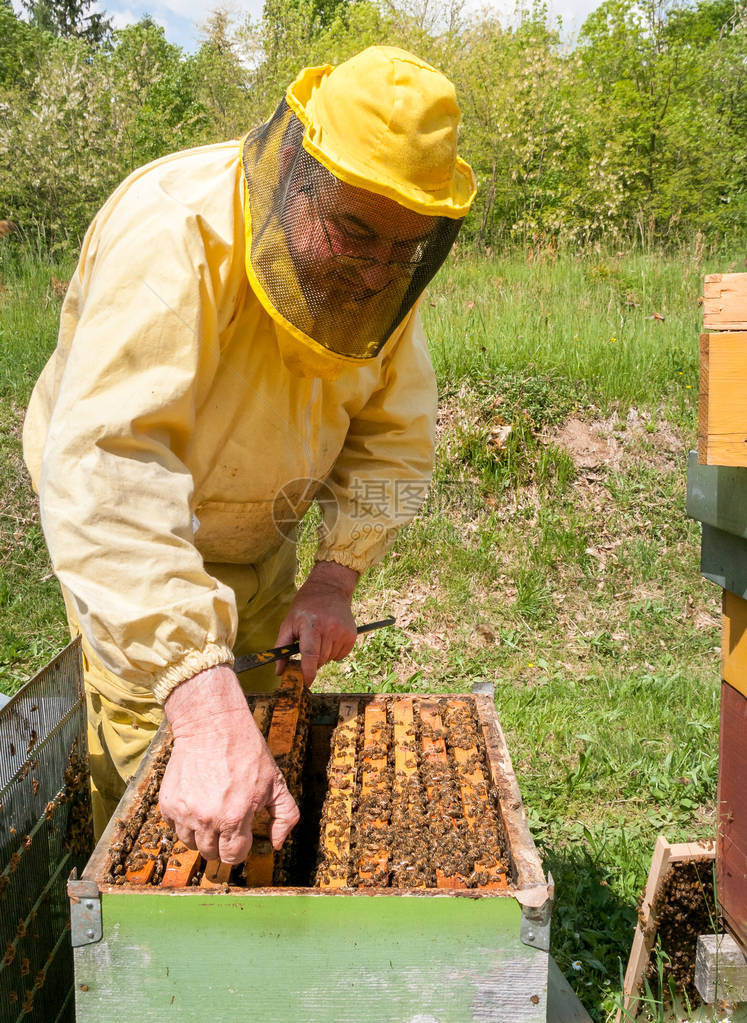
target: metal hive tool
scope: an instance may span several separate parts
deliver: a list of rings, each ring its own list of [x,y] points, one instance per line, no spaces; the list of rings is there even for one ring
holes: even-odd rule
[[[73,966],[66,881],[73,869],[82,869],[93,849],[85,726],[85,702],[79,641],[71,644],[14,696],[0,712],[0,957],[0,1023],[18,1023],[29,1020],[50,1023],[71,1023],[74,1019],[73,990]]]

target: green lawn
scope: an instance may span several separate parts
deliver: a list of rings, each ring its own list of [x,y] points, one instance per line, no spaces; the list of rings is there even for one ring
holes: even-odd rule
[[[479,258],[458,252],[422,304],[442,396],[434,489],[421,516],[401,533],[392,554],[363,580],[356,595],[359,620],[396,614],[398,626],[365,639],[346,662],[326,668],[317,685],[335,690],[468,691],[477,680],[491,680],[536,842],[557,886],[551,951],[596,1020],[606,1020],[618,1001],[621,965],[629,952],[639,896],[657,833],[675,841],[713,834],[718,732],[719,590],[699,577],[699,527],[684,517],[686,455],[696,435],[699,308],[704,273],[747,268],[722,253],[699,258],[686,252],[676,256],[573,254]],[[73,266],[25,261],[0,255],[0,566],[0,664],[5,692],[16,688],[66,640],[62,604],[46,558],[36,510],[20,460],[20,423],[31,386],[54,343],[60,289],[52,280],[69,278]],[[310,526],[301,542],[302,562],[308,566],[312,543]]]

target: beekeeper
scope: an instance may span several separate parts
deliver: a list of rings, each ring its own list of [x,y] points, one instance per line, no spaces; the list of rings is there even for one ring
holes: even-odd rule
[[[242,139],[169,155],[133,173],[110,197],[88,230],[62,310],[58,345],[33,392],[24,428],[24,455],[40,501],[43,528],[73,633],[83,638],[95,831],[100,835],[166,710],[175,742],[161,790],[160,808],[185,843],[208,857],[239,863],[250,848],[252,816],[265,805],[271,810],[273,843],[279,848],[299,814],[250,714],[241,690],[272,688],[272,666],[237,677],[232,670],[234,652],[246,653],[299,639],[305,681],[310,684],[319,665],[348,655],[356,636],[351,601],[358,575],[384,555],[399,528],[413,513],[433,468],[435,380],[415,304],[445,258],[475,195],[472,171],[456,154],[459,113],[454,88],[442,74],[402,49],[371,47],[341,65],[304,69],[269,120]],[[308,508],[322,480],[326,497],[315,566],[297,593],[292,525]]]

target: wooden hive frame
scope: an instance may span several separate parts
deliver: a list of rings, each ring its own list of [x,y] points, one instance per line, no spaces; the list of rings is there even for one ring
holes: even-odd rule
[[[144,818],[137,835],[131,834],[132,847],[126,846],[120,857],[121,883],[134,887],[155,886],[166,889],[190,887],[200,872],[200,887],[207,890],[221,889],[229,885],[235,867],[218,859],[205,861],[197,851],[190,850],[178,840],[162,818],[156,801],[145,807],[145,796],[151,796],[157,779],[153,772],[140,806],[121,819],[125,827],[115,840],[115,848],[122,844],[128,821]],[[300,798],[300,785],[308,723],[308,694],[299,668],[292,664],[284,674],[280,689],[272,696],[263,696],[253,702],[253,716],[276,762],[284,767],[287,781],[295,798]],[[242,870],[248,888],[271,886],[285,855],[274,851],[270,841],[270,817],[266,810],[257,814],[253,822],[253,843]],[[151,759],[151,764],[160,762],[160,754]]]
[[[652,910],[670,869],[674,864],[695,862],[712,863],[715,857],[715,842],[709,841],[670,844],[664,836],[659,836],[655,845],[650,869],[639,912],[638,920],[623,985],[623,1004],[616,1014],[615,1023],[624,1023],[637,1017],[644,977],[656,939],[658,923],[653,914]]]
[[[182,1020],[201,1021],[206,991],[221,993],[223,1018],[236,1018],[242,999],[251,998],[256,1013],[269,1019],[380,1023],[383,1003],[393,1018],[408,1019],[419,1014],[460,1023],[475,1019],[545,1023],[552,882],[546,880],[531,835],[509,755],[491,696],[458,694],[428,697],[435,712],[446,714],[452,704],[472,705],[485,745],[488,776],[484,781],[494,790],[510,853],[510,876],[481,890],[381,887],[347,888],[338,876],[325,887],[222,887],[212,890],[191,886],[171,888],[106,884],[112,846],[145,794],[154,762],[168,747],[169,735],[160,729],[80,879],[70,881],[71,902],[92,905],[103,920],[101,943],[76,933],[76,1006],[79,1023],[102,1019],[126,995],[128,1010],[144,1021],[160,1019],[179,1000]],[[310,765],[326,769],[331,735],[339,717],[355,704],[368,717],[370,738],[377,718],[377,697],[370,694],[311,694]],[[277,962],[295,963],[278,993]],[[407,776],[408,759],[404,748],[393,775]],[[395,727],[407,732],[407,710],[395,718]],[[396,705],[403,708],[423,696],[406,694]],[[357,996],[351,1000],[351,978],[355,978]],[[466,786],[479,784],[479,777],[469,776]],[[343,748],[339,768],[346,770]]]
[[[426,792],[428,803],[435,808],[436,815],[445,821],[448,830],[454,831],[454,818],[450,815],[447,803],[449,793],[444,790],[442,776],[448,768],[448,760],[445,739],[445,732],[441,709],[436,701],[428,701],[421,704],[420,713],[421,719],[429,731],[422,736],[422,751],[426,767],[434,770],[434,775],[426,784]],[[442,867],[436,866],[436,883],[438,888],[457,889],[466,888],[466,878],[458,873],[446,873]],[[444,838],[448,840],[448,833]]]

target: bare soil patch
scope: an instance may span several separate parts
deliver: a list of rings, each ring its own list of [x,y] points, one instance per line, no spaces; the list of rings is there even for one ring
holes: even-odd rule
[[[595,469],[601,466],[618,467],[623,455],[622,447],[613,436],[606,435],[602,423],[586,422],[576,418],[570,418],[552,438],[552,442],[569,454],[577,468],[586,469]]]
[[[582,470],[619,469],[630,459],[664,469],[672,469],[682,460],[688,447],[686,439],[669,421],[656,419],[651,413],[630,408],[623,420],[618,412],[607,418],[587,420],[574,417],[566,421],[559,430],[545,438],[569,454],[577,468]]]

